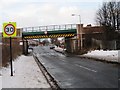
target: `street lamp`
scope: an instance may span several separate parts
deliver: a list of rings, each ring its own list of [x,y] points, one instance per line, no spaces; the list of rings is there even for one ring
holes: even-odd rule
[[[83,46],[82,35],[81,22],[81,16],[77,14],[72,14],[72,16],[78,16],[79,18],[80,29],[80,33],[81,37],[80,35],[81,43],[81,50]]]

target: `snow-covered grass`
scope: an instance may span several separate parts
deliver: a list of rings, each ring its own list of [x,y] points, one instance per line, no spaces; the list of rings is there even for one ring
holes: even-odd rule
[[[50,87],[42,73],[36,63],[33,57],[31,56],[25,56],[23,55],[21,56],[16,60],[13,62],[13,68],[14,66],[13,72],[14,70],[14,76],[10,76],[10,67],[9,65],[6,69],[5,67],[1,69],[2,71],[2,79],[0,76],[0,81],[2,81],[2,87],[0,87],[1,88],[50,88]]]
[[[104,60],[114,62],[119,62],[118,57],[120,56],[118,54],[119,50],[112,50],[108,51],[110,50],[106,51],[100,50],[96,50],[94,51],[90,51],[86,54],[82,55],[82,56],[96,59]]]

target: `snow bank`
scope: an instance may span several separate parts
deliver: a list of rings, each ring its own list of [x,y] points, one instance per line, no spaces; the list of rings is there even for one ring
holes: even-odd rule
[[[101,50],[96,50],[94,51],[90,51],[86,54],[85,54],[81,56],[92,58],[104,60],[114,62],[119,62],[118,58],[119,54],[118,56],[118,50],[105,51]]]
[[[63,52],[64,49],[59,47],[55,47],[55,50],[58,51]]]
[[[50,88],[50,87],[45,78],[38,67],[33,57],[31,56],[26,56],[22,55],[22,56],[18,58],[18,59],[13,62],[14,72],[14,76],[10,76],[10,67],[4,68],[2,68],[2,78],[1,77],[0,80],[2,79],[2,84],[2,88]]]
[[[109,50],[111,51],[107,50],[109,51],[100,50],[96,50],[94,51],[90,51],[86,54],[82,55],[79,56],[81,57],[85,57],[97,59],[102,60],[113,62],[119,62],[120,64],[120,50]],[[58,47],[54,49],[57,51],[62,52],[63,52],[63,49]]]

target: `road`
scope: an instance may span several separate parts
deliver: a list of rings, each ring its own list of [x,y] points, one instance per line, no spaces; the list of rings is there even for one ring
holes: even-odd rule
[[[49,49],[49,46],[45,46],[43,47],[39,46],[33,49],[35,54],[43,65],[45,66],[48,71],[55,79],[58,83],[58,85],[62,88],[118,88],[118,65],[115,64],[105,63],[98,61],[88,59],[72,56],[67,56],[67,57],[59,53],[58,53],[51,49]]]

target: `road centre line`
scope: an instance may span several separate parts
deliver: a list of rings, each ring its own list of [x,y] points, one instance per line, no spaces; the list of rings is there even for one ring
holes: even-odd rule
[[[95,70],[91,69],[84,66],[78,65],[80,64],[74,64],[77,66],[82,68],[93,72],[98,72]]]

